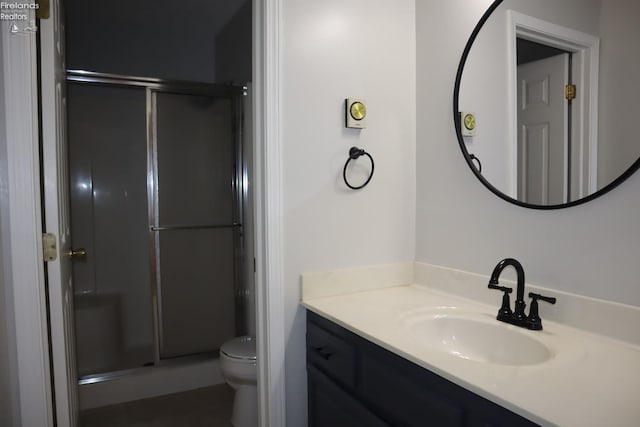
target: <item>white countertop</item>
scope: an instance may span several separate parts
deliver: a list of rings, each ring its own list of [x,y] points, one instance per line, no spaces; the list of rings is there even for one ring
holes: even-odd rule
[[[303,297],[303,305],[308,309],[336,323],[374,343],[436,373],[461,386],[541,425],[568,427],[572,426],[589,427],[640,426],[640,346],[612,339],[546,320],[542,312],[544,331],[527,331],[519,327],[523,334],[531,334],[552,349],[554,356],[548,361],[536,365],[518,366],[499,365],[465,359],[431,348],[407,330],[407,316],[424,311],[454,307],[495,317],[498,307],[470,300],[421,285],[412,284],[360,291],[338,295]]]

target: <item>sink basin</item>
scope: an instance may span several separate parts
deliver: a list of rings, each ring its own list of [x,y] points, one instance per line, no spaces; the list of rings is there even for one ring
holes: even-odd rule
[[[477,314],[447,314],[428,314],[418,315],[408,319],[409,328],[419,341],[433,349],[466,359],[493,364],[518,366],[540,364],[552,358],[554,353],[542,342],[531,335],[537,333],[528,331],[499,322],[494,318]]]

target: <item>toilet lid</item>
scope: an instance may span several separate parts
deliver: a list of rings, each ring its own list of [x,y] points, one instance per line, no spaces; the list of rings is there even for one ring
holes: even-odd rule
[[[226,342],[221,346],[220,351],[229,357],[238,359],[251,360],[256,360],[256,348],[255,339],[250,336],[240,336],[232,339]]]

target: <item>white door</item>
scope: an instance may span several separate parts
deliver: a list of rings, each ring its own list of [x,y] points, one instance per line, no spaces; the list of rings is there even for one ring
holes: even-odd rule
[[[517,112],[518,138],[517,150],[518,156],[518,200],[539,205],[559,204],[566,201],[568,184],[568,110],[565,95],[565,86],[568,82],[569,74],[569,54],[563,54],[521,65],[517,67],[518,89],[518,108]]]
[[[77,383],[73,312],[73,291],[71,261],[67,142],[66,133],[66,92],[64,50],[64,34],[63,21],[59,0],[52,0],[50,19],[40,20],[41,42],[42,126],[45,227],[46,232],[57,236],[58,254],[57,260],[47,263],[50,312],[51,346],[57,427],[74,427],[77,423],[78,406],[77,397]]]

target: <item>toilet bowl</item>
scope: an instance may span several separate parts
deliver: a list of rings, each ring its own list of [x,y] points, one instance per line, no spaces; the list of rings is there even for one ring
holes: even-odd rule
[[[258,423],[257,398],[257,380],[256,351],[255,338],[248,336],[234,338],[224,343],[220,349],[220,363],[223,376],[228,385],[235,390],[231,422],[234,427],[257,427]]]

